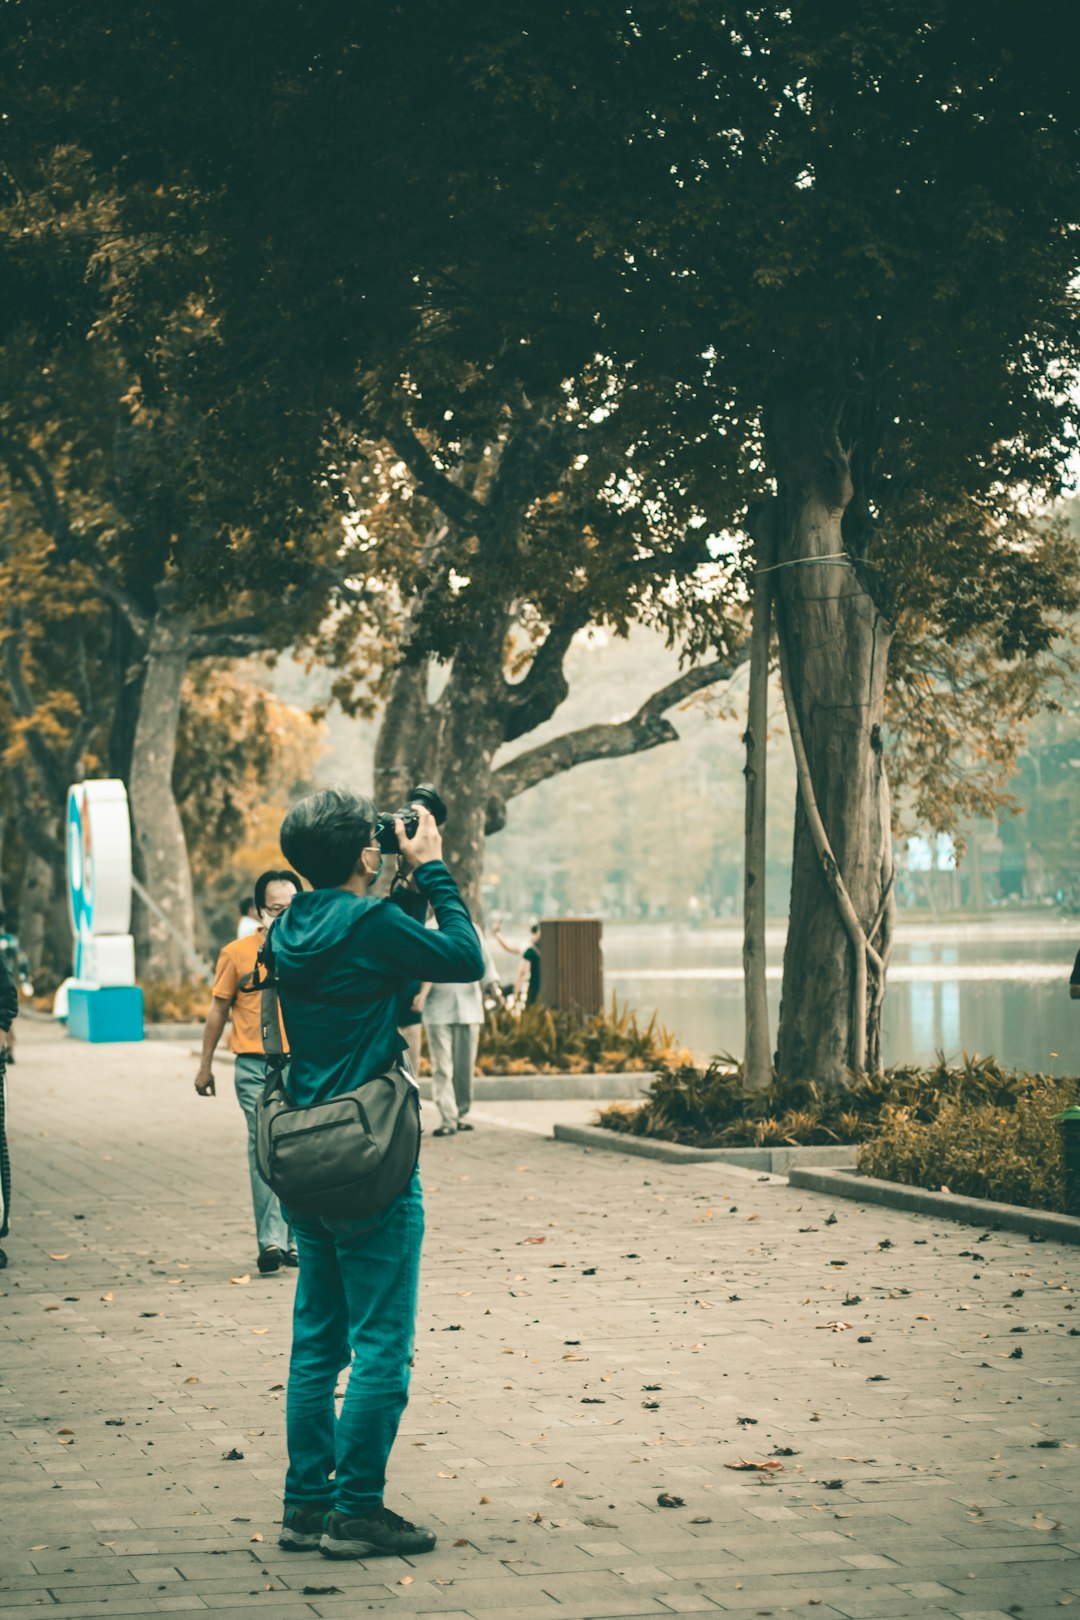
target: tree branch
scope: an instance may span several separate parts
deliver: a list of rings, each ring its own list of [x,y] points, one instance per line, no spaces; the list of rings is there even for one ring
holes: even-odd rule
[[[27,722],[23,731],[29,755],[49,797],[55,802],[62,802],[68,786],[59,764],[45,740],[38,726],[31,721],[37,707],[26,680],[21,663],[21,641],[16,629],[12,628],[3,641],[3,663],[13,711],[19,720]]]
[[[271,643],[265,622],[255,615],[198,628],[191,633],[190,650],[192,658],[221,657],[245,657],[266,650]]]
[[[399,416],[388,423],[384,431],[388,442],[405,463],[413,477],[418,492],[431,501],[450,519],[469,534],[483,532],[489,524],[490,514],[485,506],[457,484],[438,466],[409,423]]]
[[[503,681],[499,705],[502,715],[504,741],[511,742],[531,731],[551,717],[567,695],[569,688],[563,669],[563,661],[574,636],[589,622],[590,615],[586,604],[574,604],[564,617],[554,624],[538,649],[526,674],[520,682]]]
[[[633,716],[624,721],[586,726],[526,751],[492,773],[493,796],[488,807],[486,831],[489,835],[504,826],[506,802],[555,775],[591,761],[629,756],[679,739],[675,726],[665,718],[665,712],[696,692],[731,678],[749,656],[746,648],[732,658],[689,669],[648,698]]]

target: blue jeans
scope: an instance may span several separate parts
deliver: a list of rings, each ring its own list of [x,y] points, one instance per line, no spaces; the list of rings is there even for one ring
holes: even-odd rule
[[[293,1323],[293,1340],[287,1394],[287,1442],[289,1461],[284,1493],[287,1504],[333,1503],[336,1510],[351,1517],[366,1517],[381,1504],[389,1455],[406,1405],[414,1345],[420,1256],[425,1225],[419,1172],[383,1214],[358,1221],[294,1216],[292,1228],[300,1259]],[[340,1416],[335,1419],[334,1393],[340,1371],[352,1365]]]
[[[247,1121],[249,1173],[258,1247],[260,1251],[274,1247],[286,1250],[293,1247],[289,1227],[277,1197],[263,1179],[258,1168],[256,1150],[256,1105],[263,1092],[267,1073],[265,1059],[259,1054],[238,1054],[236,1059],[235,1082],[237,1097]]]

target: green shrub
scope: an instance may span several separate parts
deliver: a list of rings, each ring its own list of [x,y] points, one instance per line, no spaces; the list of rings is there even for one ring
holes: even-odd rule
[[[206,1019],[212,993],[206,983],[176,982],[160,980],[142,981],[144,1008],[144,1018],[147,1023],[201,1023]]]
[[[874,1175],[964,1190],[943,1173],[926,1182],[915,1169],[919,1132],[930,1131],[945,1145],[952,1134],[958,1142],[967,1140],[958,1121],[976,1118],[970,1137],[973,1145],[990,1120],[1010,1119],[1028,1135],[1016,1137],[1015,1153],[1007,1152],[1003,1136],[985,1158],[1011,1164],[1027,1157],[1022,1143],[1042,1129],[1038,1152],[1044,1166],[1058,1163],[1057,1131],[1044,1121],[1080,1095],[1079,1082],[1003,1069],[993,1058],[965,1058],[961,1065],[949,1067],[941,1057],[931,1068],[897,1067],[880,1077],[860,1076],[846,1088],[824,1088],[812,1082],[775,1082],[764,1092],[746,1092],[741,1067],[731,1059],[718,1059],[703,1072],[691,1064],[661,1067],[642,1104],[613,1104],[600,1111],[597,1122],[605,1128],[702,1147],[849,1144],[866,1144],[860,1163]],[[901,1143],[912,1167],[910,1175],[886,1167],[870,1171],[864,1161],[886,1135],[897,1144],[896,1160],[901,1161]],[[1030,1177],[1023,1185],[1039,1186],[1038,1178]],[[1005,1197],[1002,1191],[981,1196]]]
[[[1026,1088],[1017,1093],[1010,1107],[961,1099],[944,1099],[934,1120],[918,1120],[905,1105],[887,1108],[878,1131],[860,1150],[857,1167],[865,1174],[887,1180],[964,1195],[1048,1210],[1064,1210],[1064,1188],[1060,1130],[1053,1117],[1078,1099],[1078,1082],[1032,1075]]]
[[[689,1055],[678,1048],[674,1037],[653,1015],[643,1027],[629,1008],[620,1008],[613,997],[610,1012],[590,1016],[533,1005],[518,1013],[499,1010],[489,1017],[481,1032],[477,1068],[480,1073],[501,1074],[620,1072],[649,1072],[662,1064],[684,1060]]]

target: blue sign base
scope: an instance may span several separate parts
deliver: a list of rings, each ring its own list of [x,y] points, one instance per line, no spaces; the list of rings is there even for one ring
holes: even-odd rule
[[[144,1039],[142,989],[136,986],[94,987],[72,985],[68,993],[68,1032],[74,1038],[94,1043],[113,1042],[138,1042]]]

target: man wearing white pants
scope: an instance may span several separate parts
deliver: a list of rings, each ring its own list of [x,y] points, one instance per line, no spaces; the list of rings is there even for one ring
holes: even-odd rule
[[[484,1020],[483,990],[491,989],[501,1003],[502,994],[496,969],[483,933],[477,929],[484,955],[484,978],[480,983],[458,984],[423,984],[414,1003],[422,1012],[432,1069],[432,1094],[441,1116],[441,1122],[432,1135],[442,1137],[473,1129],[468,1117],[472,1102],[473,1080],[480,1030]]]

